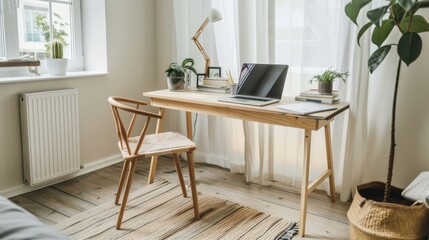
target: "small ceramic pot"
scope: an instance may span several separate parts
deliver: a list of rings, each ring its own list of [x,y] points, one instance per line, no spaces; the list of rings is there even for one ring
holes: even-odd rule
[[[48,71],[49,75],[56,76],[64,76],[66,73],[68,59],[64,58],[47,58],[46,61]]]
[[[325,94],[328,95],[332,94],[332,89],[333,84],[331,83],[323,83],[319,82],[318,85],[318,90],[320,94],[325,95]]]

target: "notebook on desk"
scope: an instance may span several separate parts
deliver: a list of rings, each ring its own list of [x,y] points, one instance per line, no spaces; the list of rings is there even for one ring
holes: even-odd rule
[[[257,106],[263,106],[277,102],[279,102],[281,98],[288,69],[288,65],[268,64],[253,64],[245,63],[242,67],[237,87],[237,91],[236,95],[220,98],[219,97],[218,101]]]

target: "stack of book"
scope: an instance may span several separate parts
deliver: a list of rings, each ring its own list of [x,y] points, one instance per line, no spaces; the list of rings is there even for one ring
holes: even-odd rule
[[[295,97],[295,100],[300,101],[313,102],[317,103],[332,104],[338,103],[340,100],[338,97],[338,92],[334,91],[333,93],[328,95],[324,94],[320,94],[317,90],[306,90],[308,91],[301,92],[300,95]]]
[[[199,89],[197,90],[213,92],[226,93],[230,91],[230,83],[227,78],[224,78],[220,77],[218,78],[205,78],[202,80],[202,84],[199,83],[197,87]]]

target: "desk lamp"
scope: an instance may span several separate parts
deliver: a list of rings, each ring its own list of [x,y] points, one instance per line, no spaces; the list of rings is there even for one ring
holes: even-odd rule
[[[212,8],[209,15],[205,20],[199,29],[198,29],[196,33],[192,38],[198,48],[206,61],[204,72],[207,77],[208,73],[208,68],[210,64],[210,58],[198,40],[198,38],[201,34],[204,29],[208,23],[209,22],[216,22],[220,20],[222,20],[222,16],[220,12],[216,9]]]

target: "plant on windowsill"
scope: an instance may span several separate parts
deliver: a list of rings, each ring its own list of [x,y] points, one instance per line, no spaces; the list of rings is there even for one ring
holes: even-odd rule
[[[311,80],[310,79],[310,83],[313,83],[314,81],[318,82],[318,90],[320,94],[324,95],[328,95],[332,94],[333,84],[333,82],[337,79],[341,79],[345,84],[348,76],[349,76],[349,72],[348,71],[343,73],[337,71],[332,69],[333,68],[330,68],[326,70],[321,74],[313,76]]]
[[[63,57],[63,44],[60,42],[53,42],[51,46],[51,56],[53,57],[46,59],[48,71],[50,75],[57,76],[62,76],[66,74],[67,65],[68,59],[64,58]]]
[[[170,91],[182,91],[187,88],[189,80],[190,80],[190,72],[196,73],[194,74],[197,75],[197,73],[194,67],[194,60],[191,58],[187,58],[183,60],[181,65],[177,64],[176,62],[172,62],[169,66],[168,68],[165,72],[167,73],[167,81],[168,87]]]
[[[46,55],[41,58],[49,57],[51,50],[51,32],[52,34],[52,39],[63,44],[63,47],[67,47],[69,44],[67,40],[69,36],[68,32],[65,30],[68,28],[69,24],[61,17],[59,13],[53,12],[52,20],[53,24],[51,25],[49,22],[47,15],[43,14],[37,14],[34,21],[35,25],[42,35],[46,43],[45,46],[46,51]]]
[[[369,20],[359,31],[357,39],[358,43],[363,34],[374,25],[371,35],[372,42],[379,48],[369,57],[368,66],[372,74],[388,54],[392,47],[396,47],[399,58],[396,75],[395,86],[393,95],[392,114],[390,148],[387,178],[386,183],[373,182],[357,186],[356,193],[352,204],[347,214],[350,222],[350,239],[426,239],[429,233],[429,211],[423,203],[407,201],[401,195],[402,190],[391,186],[393,171],[394,157],[396,144],[395,137],[396,104],[401,65],[402,61],[408,65],[415,61],[420,55],[423,43],[418,33],[429,32],[429,24],[423,16],[416,14],[420,8],[429,8],[429,1],[409,0],[391,0],[382,2],[386,5],[370,10],[366,14]],[[360,11],[373,0],[353,0],[345,6],[345,11],[350,20],[357,25],[356,21]],[[383,44],[392,32],[395,32],[394,36],[400,36],[397,43]],[[395,27],[398,31],[392,31]]]

